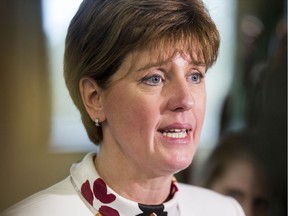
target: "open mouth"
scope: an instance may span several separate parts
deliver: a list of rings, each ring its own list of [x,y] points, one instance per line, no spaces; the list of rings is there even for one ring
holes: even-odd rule
[[[187,133],[191,130],[187,129],[170,129],[168,130],[160,130],[160,131],[164,137],[165,136],[171,138],[184,138],[189,134]]]

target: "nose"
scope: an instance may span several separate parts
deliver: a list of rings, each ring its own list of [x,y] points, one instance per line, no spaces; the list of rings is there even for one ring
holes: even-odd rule
[[[183,112],[189,110],[193,107],[195,102],[194,99],[193,92],[189,84],[186,80],[182,81],[178,80],[180,81],[175,81],[170,87],[168,94],[170,95],[168,103],[168,106],[169,110],[176,112]]]

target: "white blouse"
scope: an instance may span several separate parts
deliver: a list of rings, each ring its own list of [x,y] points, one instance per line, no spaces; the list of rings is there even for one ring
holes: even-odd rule
[[[58,183],[47,189],[37,193],[27,198],[11,207],[4,212],[2,216],[84,216],[152,216],[150,215],[164,216],[244,216],[243,210],[237,202],[233,199],[205,189],[185,184],[178,183],[174,179],[171,184],[170,199],[166,202],[160,205],[144,205],[124,198],[108,187],[98,174],[94,166],[93,161],[95,153],[88,153],[80,163],[73,164],[70,170],[70,176]]]

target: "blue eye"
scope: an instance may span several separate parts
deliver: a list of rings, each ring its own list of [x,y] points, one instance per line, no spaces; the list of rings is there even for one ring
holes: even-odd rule
[[[191,74],[191,79],[193,83],[200,83],[201,82],[201,78],[204,76],[200,73],[198,72]]]
[[[145,77],[143,80],[143,82],[149,85],[156,86],[162,83],[163,81],[162,77],[159,75],[151,75],[153,76]]]

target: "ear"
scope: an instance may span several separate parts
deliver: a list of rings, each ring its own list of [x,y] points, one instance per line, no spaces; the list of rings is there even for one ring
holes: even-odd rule
[[[100,122],[104,122],[105,116],[102,110],[102,105],[101,96],[103,91],[98,85],[95,80],[89,77],[82,77],[79,83],[80,92],[84,106],[85,106],[86,110],[90,117],[93,122],[97,118],[98,118]]]

